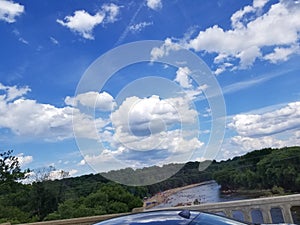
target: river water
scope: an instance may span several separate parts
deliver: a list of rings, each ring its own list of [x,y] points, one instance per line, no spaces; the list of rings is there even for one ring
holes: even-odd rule
[[[227,201],[240,200],[250,198],[250,196],[242,196],[234,195],[222,196],[220,193],[220,185],[214,181],[211,181],[195,187],[182,190],[182,191],[177,192],[170,196],[166,198],[164,202],[154,207],[155,208],[163,208],[181,206],[192,205],[196,203],[201,204],[206,203],[223,202]],[[281,212],[276,212],[276,209],[273,213],[271,209],[271,213],[274,223],[283,223],[283,218]],[[263,219],[261,213],[254,210],[252,216],[253,222],[262,223]],[[243,217],[239,214],[232,216],[236,219],[243,220]]]
[[[211,181],[211,182],[191,188],[180,191],[168,197],[165,202],[161,204],[156,206],[155,208],[162,208],[179,206],[184,205],[191,205],[197,202],[201,204],[206,203],[220,202],[234,200],[242,199],[244,198],[235,197],[234,199],[230,198],[224,198],[220,196],[220,185],[213,181]]]

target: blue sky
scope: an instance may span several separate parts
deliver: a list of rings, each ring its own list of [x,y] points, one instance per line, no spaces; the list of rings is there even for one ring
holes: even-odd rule
[[[52,165],[58,170],[69,171],[72,176],[127,167],[136,168],[173,162],[182,162],[212,158],[227,159],[256,149],[300,145],[300,91],[299,87],[300,59],[300,3],[296,0],[269,1],[265,0],[243,1],[226,0],[200,1],[193,0],[101,1],[64,1],[0,0],[0,145],[0,150],[13,149],[24,166],[33,169]],[[158,40],[160,44],[153,48],[147,62],[138,62],[120,69],[100,84],[101,78],[110,65],[96,67],[95,80],[90,80],[99,90],[91,87],[81,89],[80,80],[89,75],[92,63],[104,54],[125,44],[147,40]],[[192,65],[184,61],[169,63],[163,60],[181,51],[195,55],[207,65],[211,73],[204,72],[200,84]],[[128,48],[127,54],[121,54],[112,60],[121,61],[143,53],[135,49]],[[214,134],[213,126],[218,120],[222,121],[219,134]],[[220,104],[214,103],[214,92]],[[206,83],[208,77],[214,82]],[[207,154],[212,148],[215,153]]]

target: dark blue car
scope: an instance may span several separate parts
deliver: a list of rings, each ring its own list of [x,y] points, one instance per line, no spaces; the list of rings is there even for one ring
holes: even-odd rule
[[[201,225],[249,225],[249,224],[238,221],[225,217],[213,214],[202,212],[193,211],[185,210],[181,211],[171,210],[167,210],[165,211],[157,211],[138,213],[111,219],[97,223],[96,225]]]

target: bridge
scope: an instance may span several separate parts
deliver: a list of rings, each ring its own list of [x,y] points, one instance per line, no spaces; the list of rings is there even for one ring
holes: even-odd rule
[[[214,203],[209,203],[197,205],[188,206],[177,208],[182,209],[196,210],[216,213],[221,214],[234,218],[250,222],[259,223],[291,223],[300,224],[300,194],[295,194],[293,195],[282,196],[276,197],[270,197],[226,202]],[[63,220],[59,220],[46,222],[39,222],[27,224],[26,225],[90,225],[103,220],[123,215],[131,214],[129,213],[124,213],[122,214],[117,214],[97,216],[81,218]],[[137,212],[148,211],[143,208],[137,208],[133,210],[133,213]],[[170,209],[175,209],[173,208],[167,208]],[[24,225],[26,224],[19,224]]]
[[[291,223],[300,224],[300,193],[295,195],[291,195],[276,197],[271,197],[243,200],[215,203],[210,203],[184,207],[185,209],[203,211],[215,213],[223,215],[244,221],[256,223]]]

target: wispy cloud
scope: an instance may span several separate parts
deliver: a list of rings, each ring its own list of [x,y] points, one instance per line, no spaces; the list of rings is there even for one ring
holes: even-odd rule
[[[242,90],[249,88],[253,86],[258,85],[277,77],[280,76],[286,75],[288,73],[292,71],[292,69],[288,69],[290,70],[276,71],[278,72],[268,73],[264,75],[258,76],[252,79],[240,82],[236,82],[230,85],[226,86],[222,88],[223,92],[223,94],[229,94]]]
[[[58,40],[53,37],[50,37],[51,42],[56,45],[60,44],[59,43]]]
[[[140,32],[141,31],[148,26],[154,25],[153,24],[153,22],[142,22],[140,23],[134,24],[130,26],[129,25],[129,30],[133,32],[134,33]]]
[[[118,45],[123,42],[123,41],[126,37],[127,36],[129,31],[130,31],[130,27],[133,25],[136,18],[139,13],[143,7],[144,5],[144,3],[142,2],[137,9],[131,18],[129,23],[126,27],[122,34],[120,36],[118,40],[115,45],[117,46]]]

